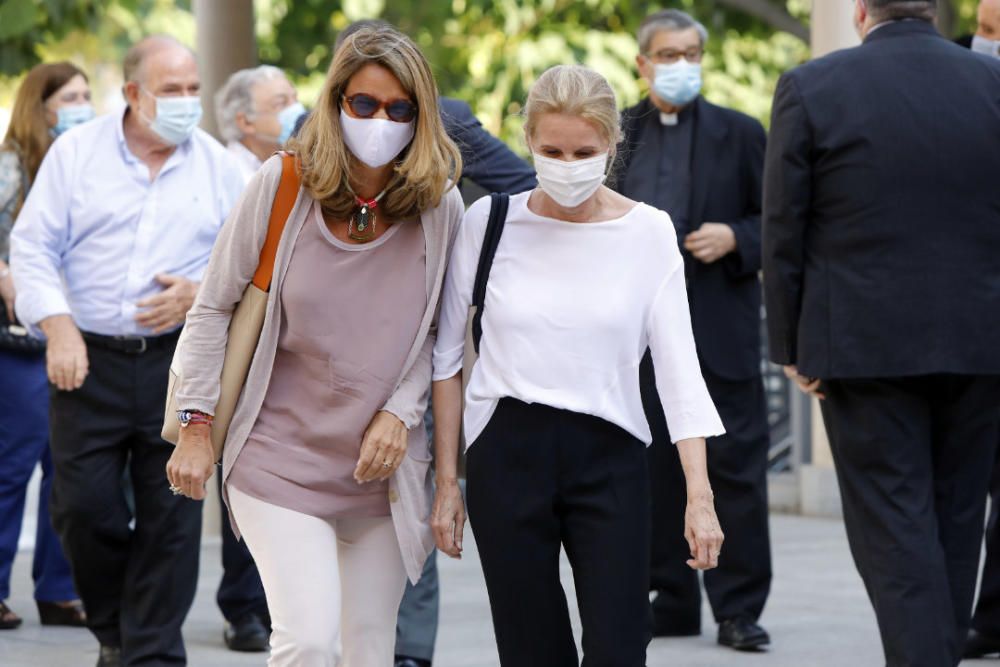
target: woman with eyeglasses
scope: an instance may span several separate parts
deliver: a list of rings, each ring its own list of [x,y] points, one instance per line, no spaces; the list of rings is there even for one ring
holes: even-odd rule
[[[28,484],[36,465],[43,465],[34,558],[35,597],[42,625],[85,626],[86,618],[73,586],[71,572],[49,519],[48,502],[52,478],[48,420],[49,390],[44,349],[31,349],[26,339],[4,333],[0,337],[0,511],[0,629],[15,629],[23,620],[3,602],[9,595],[10,574],[17,548]],[[94,117],[89,85],[85,73],[69,62],[38,64],[27,74],[18,91],[6,135],[0,147],[0,330],[16,323],[14,309],[16,294],[8,261],[11,230],[44,156],[58,135]]]
[[[438,300],[451,244],[465,207],[455,186],[461,168],[459,151],[444,133],[437,105],[438,93],[429,65],[412,41],[392,28],[377,26],[354,32],[337,50],[315,110],[290,148],[298,162],[302,185],[278,248],[266,319],[250,372],[228,433],[221,473],[234,530],[242,534],[258,566],[272,616],[270,665],[388,667],[393,664],[396,615],[408,576],[415,583],[434,544],[430,528],[429,452],[423,422],[430,379]],[[222,231],[196,301],[188,316],[179,362],[185,380],[177,392],[178,407],[192,415],[166,471],[173,487],[183,494],[200,499],[213,466],[210,432],[230,316],[256,268],[283,164],[277,156],[264,164]]]

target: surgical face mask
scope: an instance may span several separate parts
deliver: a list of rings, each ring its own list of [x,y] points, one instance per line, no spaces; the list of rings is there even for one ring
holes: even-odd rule
[[[671,64],[655,64],[654,71],[653,92],[662,100],[676,106],[683,106],[694,100],[700,93],[702,86],[702,69],[700,63],[691,63],[682,58],[678,62]]]
[[[278,138],[278,144],[283,145],[290,139],[294,130],[296,122],[300,116],[306,112],[305,108],[300,102],[295,102],[278,113],[277,117],[281,128],[281,132]]]
[[[403,123],[385,119],[370,118],[366,119],[354,118],[341,109],[341,126],[346,145],[354,156],[369,167],[376,168],[386,165],[398,156],[414,137],[415,129],[414,121]]]
[[[582,160],[568,161],[549,158],[537,154],[533,154],[535,168],[539,185],[543,191],[557,203],[565,208],[574,208],[592,196],[606,179],[606,168],[610,153],[606,152],[594,157]]]
[[[142,90],[155,99],[156,105],[156,117],[151,120],[140,113],[143,120],[149,125],[150,129],[166,142],[173,145],[180,145],[190,138],[202,117],[202,109],[200,98],[196,96],[158,97],[153,96],[148,90]]]
[[[57,118],[56,125],[50,129],[50,133],[55,137],[76,126],[84,123],[94,118],[95,114],[93,107],[89,104],[81,104],[60,107],[56,112]]]
[[[971,50],[978,53],[1000,58],[1000,40],[991,40],[981,36],[975,35],[972,40]]]
[[[296,102],[286,107],[277,113],[277,119],[280,127],[279,136],[258,133],[254,136],[262,140],[271,142],[277,145],[282,146],[290,139],[294,130],[296,122],[300,116],[306,112],[305,107],[300,103]]]

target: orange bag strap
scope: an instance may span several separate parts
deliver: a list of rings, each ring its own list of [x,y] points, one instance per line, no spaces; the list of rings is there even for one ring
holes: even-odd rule
[[[285,226],[297,199],[300,183],[297,160],[293,154],[285,152],[282,156],[282,173],[271,211],[266,238],[260,254],[259,263],[252,282],[259,290],[268,291],[272,280],[278,247]]]

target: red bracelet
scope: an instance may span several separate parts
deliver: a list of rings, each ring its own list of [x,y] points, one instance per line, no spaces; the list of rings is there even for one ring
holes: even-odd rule
[[[183,410],[179,410],[177,414],[181,428],[191,425],[203,424],[211,426],[215,417],[199,411]]]

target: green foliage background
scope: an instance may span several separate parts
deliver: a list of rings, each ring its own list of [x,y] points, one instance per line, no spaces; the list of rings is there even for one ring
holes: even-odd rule
[[[719,0],[675,0],[671,2],[642,2],[635,0],[254,0],[260,60],[286,69],[300,88],[304,102],[314,101],[330,59],[333,41],[341,29],[358,18],[379,17],[394,23],[418,42],[434,67],[442,93],[468,101],[486,126],[521,151],[519,109],[529,86],[550,65],[578,61],[603,72],[615,89],[623,106],[634,104],[647,92],[635,69],[635,29],[647,13],[666,6],[686,9],[706,24],[711,34],[705,66],[706,95],[715,102],[739,109],[767,123],[773,89],[780,73],[809,58],[809,47],[803,40],[733,7],[736,3]],[[70,58],[87,69],[99,94],[104,88],[107,104],[116,96],[118,64],[128,44],[145,34],[164,31],[194,45],[194,24],[190,0],[4,0],[0,5],[0,107],[9,107],[21,74],[41,59]],[[955,34],[970,31],[974,23],[976,0],[951,0],[946,9]],[[808,25],[810,0],[769,0],[802,23]]]

